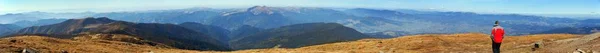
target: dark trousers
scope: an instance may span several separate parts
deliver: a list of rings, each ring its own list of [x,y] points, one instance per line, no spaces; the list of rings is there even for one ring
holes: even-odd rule
[[[501,43],[496,43],[492,42],[492,45],[493,53],[500,53],[500,49]]]

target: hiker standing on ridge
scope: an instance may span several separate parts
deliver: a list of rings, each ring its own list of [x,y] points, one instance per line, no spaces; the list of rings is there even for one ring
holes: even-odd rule
[[[492,45],[493,53],[500,53],[500,48],[502,41],[503,37],[504,39],[504,34],[505,34],[503,29],[500,25],[499,27],[499,21],[495,21],[494,27],[492,29],[492,33],[491,31],[492,36],[490,36],[492,40]]]

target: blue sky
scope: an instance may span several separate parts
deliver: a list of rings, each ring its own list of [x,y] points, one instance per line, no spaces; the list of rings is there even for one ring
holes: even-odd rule
[[[454,11],[461,11],[483,13],[506,13],[529,14],[541,14],[548,15],[563,14],[568,15],[572,14],[585,15],[596,15],[600,16],[600,0],[0,0],[0,14],[37,11],[52,12],[82,12],[86,11],[99,12],[132,11],[147,10],[179,9],[183,8],[198,7],[221,8],[245,8],[257,5],[273,6],[277,7],[288,6],[311,7],[325,7],[348,8],[367,8],[390,9],[406,9],[429,10]]]

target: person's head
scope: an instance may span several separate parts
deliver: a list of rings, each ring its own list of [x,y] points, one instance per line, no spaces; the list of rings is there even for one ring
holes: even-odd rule
[[[495,21],[494,27],[499,25],[499,21]]]

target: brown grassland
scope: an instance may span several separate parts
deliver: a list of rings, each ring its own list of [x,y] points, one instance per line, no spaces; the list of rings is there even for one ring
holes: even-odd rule
[[[21,36],[4,38],[0,39],[0,51],[4,52],[18,52],[25,48],[29,48],[43,52],[48,52],[52,53],[64,51],[70,52],[83,53],[91,52],[94,53],[123,53],[121,52],[130,53],[142,53],[146,52],[165,53],[377,53],[381,52],[390,53],[471,53],[475,52],[480,53],[487,53],[491,52],[491,40],[487,34],[477,33],[460,33],[458,34],[431,34],[413,35],[387,39],[364,39],[356,41],[342,42],[332,43],[295,48],[279,48],[255,49],[232,51],[206,51],[184,50],[168,47],[160,47],[145,45],[133,44],[125,42],[104,40],[91,40],[69,39],[61,39],[38,36]],[[600,51],[600,38],[599,40],[600,33],[596,34],[584,35],[562,34],[542,34],[519,36],[506,36],[500,50],[504,53],[548,53],[548,52],[555,53],[561,53],[572,52],[578,48],[588,52]],[[542,47],[538,49],[534,50],[532,45],[537,42],[542,43]]]

